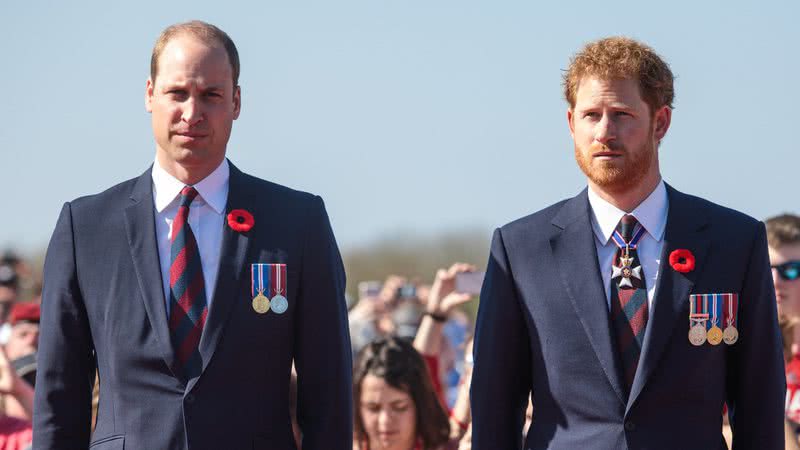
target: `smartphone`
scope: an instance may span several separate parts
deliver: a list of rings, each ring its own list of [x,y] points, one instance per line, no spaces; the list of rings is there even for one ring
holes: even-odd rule
[[[480,272],[465,272],[456,274],[455,287],[456,292],[476,295],[480,294],[482,284],[486,273],[482,271]]]
[[[397,297],[401,299],[416,299],[416,286],[412,283],[406,283],[398,288]]]
[[[382,287],[382,282],[378,281],[363,281],[358,284],[359,298],[372,298],[377,299],[381,291]]]

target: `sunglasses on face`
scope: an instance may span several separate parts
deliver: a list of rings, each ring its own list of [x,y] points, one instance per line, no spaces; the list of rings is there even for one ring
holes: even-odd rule
[[[790,281],[797,280],[800,276],[800,260],[795,261],[789,261],[785,263],[778,265],[774,265],[770,268],[776,269],[779,275],[783,280]]]

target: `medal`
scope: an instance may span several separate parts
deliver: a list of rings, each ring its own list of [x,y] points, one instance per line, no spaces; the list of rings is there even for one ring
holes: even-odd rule
[[[285,291],[286,275],[286,264],[272,264],[269,270],[273,272],[272,281],[272,290],[274,294],[270,303],[270,307],[273,312],[277,314],[284,314],[288,309],[288,300],[284,295]]]
[[[264,294],[265,289],[269,284],[270,273],[266,264],[251,264],[251,295],[253,295],[252,304],[253,310],[259,314],[263,314],[269,311],[270,307],[270,301]]]
[[[255,311],[260,314],[264,314],[270,310],[270,302],[268,298],[261,293],[260,293],[255,297],[253,298],[252,302],[252,306]]]
[[[720,316],[721,305],[719,294],[711,294],[712,306],[712,310],[711,327],[708,332],[707,335],[708,342],[713,345],[717,345],[721,343],[723,338],[723,331],[719,328],[718,323]],[[708,295],[703,295],[707,299]]]
[[[694,325],[690,328],[689,335],[689,340],[691,344],[697,346],[701,346],[705,343],[707,336],[706,329],[704,325],[698,323]]]
[[[690,327],[688,338],[690,343],[695,346],[702,346],[706,341],[707,337],[706,324],[709,317],[706,296],[698,295],[690,295],[689,323]]]
[[[726,327],[723,333],[723,341],[728,345],[734,345],[738,340],[738,331],[736,327],[737,322],[738,304],[738,294],[722,294],[725,301],[725,309],[724,307],[725,316],[724,320]]]
[[[619,278],[618,285],[619,288],[628,287],[633,289],[632,277],[640,280],[642,279],[641,266],[632,267],[634,258],[630,257],[630,249],[636,249],[639,241],[644,234],[645,230],[640,224],[637,224],[630,242],[626,243],[619,231],[615,231],[612,235],[612,239],[617,246],[624,251],[622,256],[619,259],[619,266],[612,264],[612,279]]]

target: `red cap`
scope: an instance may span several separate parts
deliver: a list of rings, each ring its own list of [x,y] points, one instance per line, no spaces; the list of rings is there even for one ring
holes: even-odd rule
[[[36,303],[28,302],[18,303],[13,305],[10,313],[9,322],[12,326],[20,322],[30,322],[39,323],[40,319],[40,305]]]

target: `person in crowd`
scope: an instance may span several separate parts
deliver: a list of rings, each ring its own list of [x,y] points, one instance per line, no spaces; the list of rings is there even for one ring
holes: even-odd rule
[[[19,278],[14,264],[7,262],[2,262],[0,265],[0,345],[5,344],[8,340],[11,331],[11,327],[7,320],[14,304],[18,301],[19,291]]]
[[[414,339],[413,346],[425,359],[430,370],[434,388],[443,405],[447,405],[445,400],[442,374],[444,373],[441,355],[444,349],[448,348],[448,344],[443,332],[444,327],[452,311],[474,298],[471,294],[457,292],[455,288],[456,276],[460,273],[472,272],[476,269],[473,265],[462,263],[454,263],[448,268],[438,270],[425,303],[425,311]]]
[[[304,450],[350,450],[352,446],[352,367],[345,300],[345,272],[323,201],[318,196],[284,187],[242,172],[226,158],[229,136],[242,107],[239,54],[229,34],[208,23],[194,21],[170,26],[162,32],[152,50],[150,77],[145,81],[144,104],[151,117],[155,151],[154,163],[142,174],[100,193],[65,203],[55,228],[45,260],[34,423],[34,449],[224,449],[289,449],[295,446],[289,416],[288,388],[293,361],[297,372],[297,416]],[[99,376],[99,411],[94,432],[90,434],[92,379]]]
[[[0,393],[5,397],[11,397],[26,410],[29,418],[33,407],[34,393],[32,387],[17,374],[7,357],[4,350],[0,349]],[[30,446],[32,439],[32,426],[30,420],[11,416],[0,411],[0,450],[24,450]]]
[[[766,226],[769,256],[776,296],[778,314],[784,324],[785,333],[786,377],[787,389],[785,407],[787,426],[794,430],[794,444],[797,444],[797,432],[800,428],[800,326],[796,326],[800,321],[800,215],[784,214],[767,219]]]
[[[733,450],[784,450],[783,407],[786,385],[777,315],[764,224],[741,213],[680,192],[663,182],[659,166],[660,148],[670,126],[674,96],[673,74],[666,62],[650,47],[628,37],[610,37],[591,42],[575,55],[564,74],[566,117],[578,165],[586,176],[588,187],[577,195],[495,230],[476,323],[474,371],[471,391],[474,450],[519,449],[525,408],[532,395],[533,419],[523,444],[526,449],[716,449],[722,447],[722,404],[728,405],[733,433]],[[721,175],[708,168],[709,177]]]
[[[443,450],[448,443],[450,432],[447,413],[434,389],[425,361],[408,341],[395,337],[388,337],[373,342],[364,347],[358,355],[354,371],[354,387],[353,391],[355,408],[354,427],[354,450]]]
[[[32,388],[35,384],[36,366],[36,355],[38,344],[40,309],[38,304],[30,302],[21,302],[14,305],[9,316],[9,323],[11,327],[10,337],[4,348],[6,356],[19,377]],[[2,407],[7,416],[22,418],[28,421],[32,419],[31,410],[20,403],[14,395],[1,395]]]

